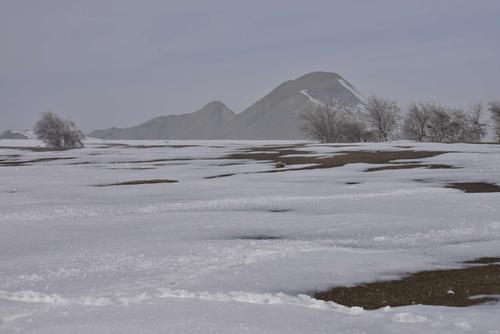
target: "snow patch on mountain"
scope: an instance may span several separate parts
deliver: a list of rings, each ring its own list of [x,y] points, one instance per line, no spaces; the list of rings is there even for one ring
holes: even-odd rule
[[[354,88],[348,83],[345,80],[341,79],[337,79],[337,80],[341,85],[347,89],[358,99],[364,103],[366,103],[366,99]]]

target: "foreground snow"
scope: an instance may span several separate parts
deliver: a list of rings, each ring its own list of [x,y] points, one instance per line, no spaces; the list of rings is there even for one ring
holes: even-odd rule
[[[274,169],[272,163],[228,160],[224,156],[240,148],[273,144],[269,142],[184,141],[122,142],[131,145],[173,145],[169,147],[136,147],[109,145],[121,142],[90,141],[85,149],[56,152],[36,152],[0,147],[0,157],[19,153],[17,159],[28,160],[51,157],[70,159],[36,162],[29,166],[0,167],[0,332],[73,333],[269,333],[453,333],[464,331],[500,334],[499,304],[463,308],[435,307],[418,305],[369,311],[312,299],[308,294],[334,286],[394,278],[411,271],[458,267],[462,261],[484,256],[500,256],[500,193],[468,194],[442,187],[445,183],[484,181],[500,184],[500,145],[448,145],[407,143],[367,144],[350,147],[312,144],[298,150],[318,154],[337,154],[342,151],[363,150],[402,150],[396,146],[409,145],[413,149],[451,152],[419,161],[454,165],[462,169],[414,169],[365,172],[367,164],[352,164],[337,168],[271,173],[247,173]],[[99,187],[94,185],[149,179],[175,179],[178,183]],[[23,146],[27,141],[0,141],[1,146]],[[205,177],[230,173],[235,176],[211,179]],[[345,182],[362,182],[350,186]]]

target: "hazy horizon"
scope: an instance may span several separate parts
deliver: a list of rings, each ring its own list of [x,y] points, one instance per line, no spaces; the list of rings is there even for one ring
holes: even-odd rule
[[[425,1],[316,1],[307,3],[300,1],[260,1],[246,2],[224,1],[199,2],[195,1],[75,1],[51,0],[43,2],[6,0],[0,4],[0,41],[2,48],[0,63],[0,130],[31,128],[41,112],[49,110],[72,119],[86,132],[114,126],[125,127],[138,124],[156,116],[193,112],[213,100],[220,100],[238,114],[281,82],[315,71],[337,72],[366,95],[375,94],[396,99],[405,105],[413,101],[431,100],[459,107],[465,107],[480,100],[500,99],[500,45],[498,41],[500,2],[489,0],[471,2],[463,0]]]

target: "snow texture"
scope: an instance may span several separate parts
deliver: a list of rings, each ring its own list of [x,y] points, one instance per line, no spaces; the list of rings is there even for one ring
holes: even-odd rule
[[[309,156],[334,155],[349,151],[393,151],[405,149],[449,152],[419,161],[423,164],[451,164],[459,169],[412,169],[365,172],[366,168],[384,165],[350,164],[343,167],[272,173],[255,173],[274,169],[273,161],[229,160],[225,156],[240,149],[268,145],[294,145],[298,142],[220,141],[112,141],[88,140],[85,148],[65,151],[41,152],[11,148],[42,144],[33,140],[3,140],[0,149],[0,160],[19,161],[53,158],[17,166],[0,166],[0,333],[386,333],[500,333],[499,303],[461,308],[416,305],[368,311],[313,299],[311,293],[333,287],[396,278],[408,272],[461,267],[463,261],[485,256],[500,256],[500,193],[469,194],[443,187],[449,182],[487,182],[500,184],[500,145],[392,143],[388,144],[360,144],[353,146],[308,144],[295,149]],[[150,179],[175,179],[178,183],[99,187],[95,185]],[[228,177],[204,179],[219,174],[236,174]]]

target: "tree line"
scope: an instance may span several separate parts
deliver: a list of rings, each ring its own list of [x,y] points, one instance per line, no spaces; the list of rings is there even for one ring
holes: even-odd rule
[[[404,116],[396,101],[375,96],[370,96],[362,106],[355,107],[348,105],[343,105],[334,99],[312,105],[300,115],[302,122],[301,129],[306,136],[323,143],[344,142],[368,142],[373,141],[384,142],[399,138],[404,138],[421,142],[437,142],[441,143],[464,142],[477,142],[482,140],[486,134],[489,124],[483,122],[485,109],[491,114],[491,125],[494,131],[495,139],[500,142],[500,101],[493,101],[486,105],[479,103],[473,105],[467,110],[458,109],[431,102],[412,103]],[[65,147],[83,147],[85,136],[72,121],[63,119],[53,112],[42,113],[40,120],[35,124],[35,133],[40,140],[44,141],[47,145],[58,148]]]
[[[496,140],[500,142],[500,101],[493,101],[486,105],[482,103],[476,103],[466,110],[448,107],[438,103],[430,102],[412,103],[404,115],[396,101],[375,96],[370,96],[364,104],[356,107],[348,105],[342,105],[335,99],[313,105],[299,115],[302,121],[301,130],[309,138],[323,143],[342,142],[384,142],[401,138],[424,142],[452,143],[457,142],[480,142],[487,133],[488,126],[492,126]],[[491,114],[491,125],[484,122],[486,110]]]

